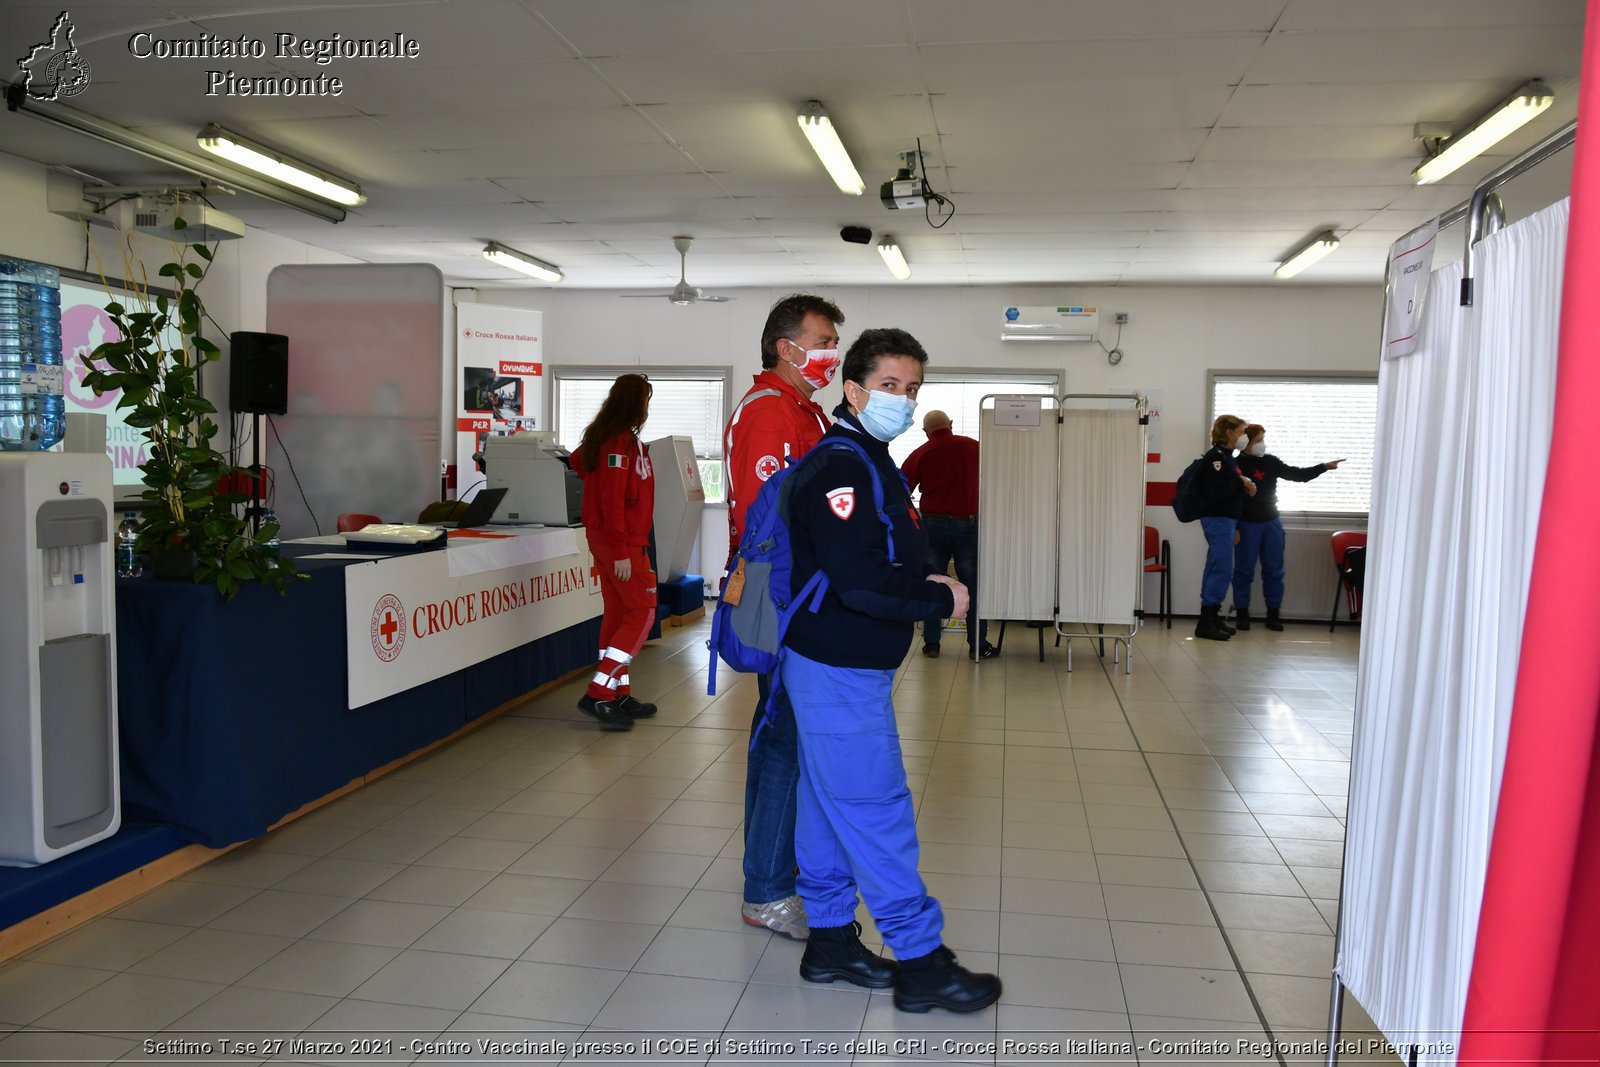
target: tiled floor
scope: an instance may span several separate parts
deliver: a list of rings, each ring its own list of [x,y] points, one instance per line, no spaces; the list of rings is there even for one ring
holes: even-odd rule
[[[705,1061],[1321,1062],[1341,856],[1357,635],[1308,625],[1243,634],[1226,644],[1194,641],[1181,623],[1140,634],[1131,677],[1078,642],[1071,674],[1060,651],[1037,663],[1032,632],[1015,632],[1003,657],[977,666],[957,656],[908,659],[895,691],[908,772],[918,804],[924,878],[947,912],[946,940],[967,965],[1003,976],[1002,1003],[972,1016],[896,1013],[887,994],[799,981],[800,947],[739,922],[743,763],[754,681],[724,672],[721,696],[704,694],[706,625],[672,631],[645,650],[634,676],[662,712],[628,734],[603,734],[573,709],[577,683],[533,701],[439,752],[0,968],[0,1061],[235,1063]],[[1365,1039],[1371,1024],[1348,1004],[1346,1031]]]

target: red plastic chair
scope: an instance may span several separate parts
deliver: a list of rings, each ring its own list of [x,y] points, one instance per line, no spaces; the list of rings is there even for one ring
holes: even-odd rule
[[[1364,557],[1368,536],[1367,531],[1337,531],[1331,535],[1331,545],[1337,576],[1333,606],[1330,618],[1330,633],[1335,631],[1341,591],[1344,596],[1351,621],[1359,621],[1361,616],[1365,563]],[[1353,550],[1358,550],[1363,558],[1358,561],[1354,560],[1351,554]]]
[[[1165,619],[1166,628],[1170,629],[1172,625],[1170,555],[1170,545],[1168,541],[1160,538],[1157,527],[1145,525],[1144,530],[1142,561],[1144,573],[1159,573],[1160,577],[1158,600],[1158,614]]]
[[[337,532],[342,533],[358,531],[370,524],[379,524],[383,522],[380,516],[358,513],[345,513],[338,516],[336,522]]]

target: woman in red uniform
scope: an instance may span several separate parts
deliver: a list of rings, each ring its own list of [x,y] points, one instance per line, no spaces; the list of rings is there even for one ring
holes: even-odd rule
[[[644,375],[626,374],[618,377],[601,409],[585,431],[569,462],[583,480],[582,517],[604,604],[598,668],[578,706],[608,730],[629,730],[637,719],[655,715],[657,708],[632,696],[629,684],[629,667],[656,620],[656,578],[646,554],[653,518],[654,484],[650,462],[637,434],[647,419],[652,388]]]

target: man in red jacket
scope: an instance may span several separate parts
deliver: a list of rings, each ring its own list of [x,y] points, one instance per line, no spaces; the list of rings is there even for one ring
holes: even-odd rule
[[[978,478],[979,442],[971,438],[953,434],[951,418],[943,411],[933,410],[924,415],[923,428],[929,440],[910,454],[901,469],[910,489],[921,487],[920,507],[929,538],[929,562],[943,575],[953,558],[958,580],[966,586],[976,609]],[[974,622],[975,610],[968,613],[967,636],[970,658],[991,658],[999,653],[986,640],[986,622]],[[923,621],[923,654],[933,659],[939,655],[943,619],[936,616]]]
[[[724,433],[725,481],[730,527],[730,556],[738,548],[748,510],[765,481],[817,443],[830,426],[823,409],[811,399],[813,393],[831,382],[839,367],[838,328],[845,316],[833,303],[813,294],[792,294],[773,305],[763,330],[761,345],[763,370],[733,411]],[[769,676],[758,677],[759,700],[752,719],[754,742],[747,759],[743,921],[799,941],[808,936],[802,901],[796,892],[795,829],[799,766],[797,730],[792,706],[780,691],[770,725],[756,733],[771,692]]]

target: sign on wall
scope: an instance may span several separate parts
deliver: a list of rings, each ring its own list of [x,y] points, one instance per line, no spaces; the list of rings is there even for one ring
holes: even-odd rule
[[[475,455],[481,456],[485,439],[491,435],[543,429],[542,311],[466,303],[457,305],[456,355],[457,359],[456,492],[459,499],[484,479],[484,472]]]

